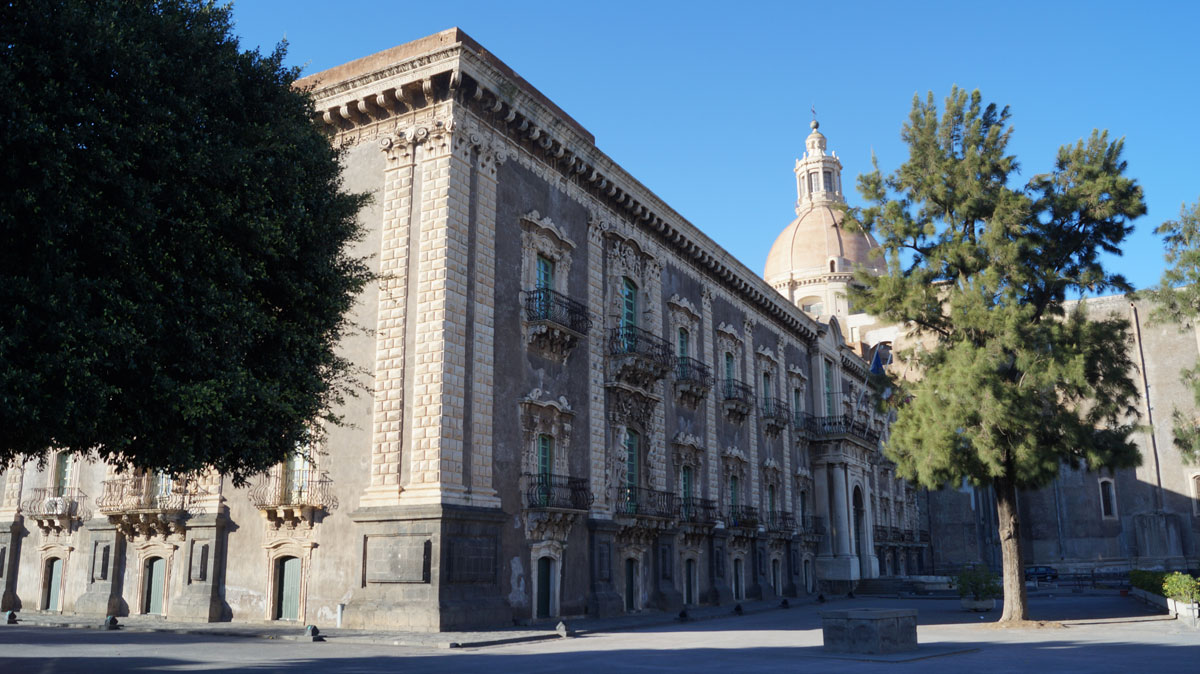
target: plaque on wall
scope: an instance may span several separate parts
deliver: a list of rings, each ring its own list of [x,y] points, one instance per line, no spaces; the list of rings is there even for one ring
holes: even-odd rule
[[[428,533],[412,534],[374,535],[364,537],[364,583],[430,583],[430,578],[432,542]]]

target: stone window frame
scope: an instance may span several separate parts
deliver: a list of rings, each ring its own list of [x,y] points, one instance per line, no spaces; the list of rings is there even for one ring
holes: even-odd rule
[[[1098,477],[1098,486],[1100,497],[1100,507],[1102,520],[1115,520],[1119,519],[1119,515],[1115,485],[1115,480],[1111,477]],[[1111,512],[1105,512],[1105,487],[1106,483],[1109,487],[1109,494],[1110,498]]]
[[[800,414],[804,413],[806,404],[805,398],[807,393],[808,375],[804,372],[803,368],[793,363],[787,363],[784,369],[786,373],[786,381],[788,385],[789,397],[789,402],[793,407],[792,411],[793,419],[798,420]],[[799,399],[794,395],[797,390],[799,393]]]
[[[750,501],[747,497],[749,486],[749,462],[744,452],[735,447],[730,447],[723,452],[721,489],[717,503],[725,505],[725,514],[728,514],[728,509],[733,506],[731,499],[730,478],[737,477],[739,488],[738,506],[744,506],[749,505]]]
[[[672,458],[675,469],[675,490],[682,499],[684,497],[682,476],[684,467],[691,467],[693,471],[692,498],[702,498],[704,480],[700,478],[705,474],[705,448],[701,438],[681,431],[672,438],[671,443],[674,448]]]
[[[555,264],[553,291],[569,297],[568,282],[573,253],[577,246],[563,230],[548,217],[543,217],[535,210],[520,217],[522,248],[522,263],[521,290],[526,291],[537,288],[537,258],[541,255]]]
[[[626,560],[633,558],[636,562],[636,572],[633,582],[634,595],[632,613],[639,613],[647,608],[647,602],[642,600],[647,593],[647,588],[653,585],[645,580],[649,572],[647,561],[650,552],[645,546],[630,544],[619,546],[617,550],[618,568],[618,592],[622,597],[622,612],[629,613],[625,610],[626,600],[624,593],[627,586],[626,577]]]
[[[701,334],[700,328],[701,314],[692,302],[678,294],[673,294],[668,301],[668,327],[674,353],[678,354],[678,336],[680,330],[686,330],[688,334],[688,353],[682,355],[700,360],[695,354],[703,352],[696,340]]]
[[[770,376],[772,391],[761,391],[759,395],[760,401],[768,397],[776,399],[782,398],[777,394],[784,379],[782,375],[779,360],[772,349],[761,345],[755,352],[756,380],[753,384],[757,387],[761,386],[763,382],[763,375],[766,374]]]
[[[565,576],[563,563],[564,557],[563,544],[557,540],[545,539],[530,544],[530,607],[532,620],[556,618],[561,616],[561,595],[562,583]],[[537,615],[537,601],[539,589],[539,576],[536,563],[543,557],[548,557],[552,560],[550,600],[549,615],[543,618]]]
[[[716,342],[718,363],[714,364],[719,370],[718,380],[723,380],[728,378],[725,366],[727,353],[733,356],[733,379],[744,380],[741,372],[743,368],[743,353],[744,343],[742,335],[732,326],[722,321],[716,329]]]
[[[307,624],[307,595],[312,553],[317,544],[310,540],[303,540],[292,538],[278,538],[264,544],[267,565],[266,572],[264,619],[273,623],[288,622],[275,618],[277,571],[280,560],[286,557],[294,557],[300,560],[300,566],[297,615],[296,624],[302,625]]]
[[[1200,472],[1193,472],[1190,477],[1190,481],[1192,488],[1193,515],[1200,517]]]
[[[697,607],[704,604],[701,597],[701,577],[702,573],[701,556],[697,549],[683,549],[679,555],[679,564],[677,577],[680,581],[682,598],[684,607]],[[686,602],[688,588],[687,561],[692,561],[695,565],[696,572],[692,584],[692,595],[694,600],[691,605]]]
[[[660,300],[655,300],[661,296],[661,264],[644,243],[630,236],[626,236],[611,229],[605,233],[605,247],[607,260],[608,296],[604,306],[608,308],[605,313],[606,327],[615,328],[620,326],[624,312],[624,279],[631,281],[637,288],[641,306],[637,307],[637,327],[653,333],[660,325]]]
[[[787,503],[787,496],[783,478],[783,471],[781,465],[773,458],[769,457],[762,463],[760,474],[761,483],[760,488],[761,512],[763,517],[768,517],[774,512],[782,511]],[[775,508],[771,509],[769,499],[770,487],[774,487],[775,499]]]
[[[521,473],[534,475],[539,473],[539,449],[538,445],[540,436],[549,436],[554,443],[552,474],[564,476],[569,476],[569,460],[573,421],[575,414],[565,396],[560,396],[556,399],[542,398],[548,393],[540,389],[534,389],[519,402],[519,415],[522,430],[524,450],[521,457]]]

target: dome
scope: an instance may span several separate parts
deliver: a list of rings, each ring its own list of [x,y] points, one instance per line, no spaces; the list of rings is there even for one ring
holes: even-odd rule
[[[883,260],[870,256],[870,251],[879,246],[868,233],[850,233],[841,226],[844,214],[835,202],[813,204],[804,210],[783,231],[775,241],[767,257],[764,273],[765,280],[772,285],[789,280],[817,276],[830,273],[830,260],[837,262],[834,271],[840,273],[850,272],[855,266],[883,272]]]

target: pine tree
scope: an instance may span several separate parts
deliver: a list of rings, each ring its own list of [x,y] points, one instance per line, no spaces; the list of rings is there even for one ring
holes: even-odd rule
[[[0,4],[0,179],[0,464],[44,456],[48,449],[66,449],[124,467],[181,474],[215,468],[238,482],[280,461],[329,419],[350,382],[351,366],[336,350],[356,296],[372,276],[364,262],[348,254],[347,246],[362,235],[356,217],[365,197],[344,193],[337,151],[315,122],[311,97],[293,87],[299,70],[283,67],[283,47],[267,55],[239,49],[228,9],[203,0],[18,0]]]
[[[1190,207],[1181,206],[1179,219],[1165,222],[1156,229],[1156,233],[1164,237],[1166,249],[1165,258],[1169,266],[1165,271],[1158,287],[1145,294],[1157,303],[1154,315],[1155,319],[1177,325],[1183,330],[1193,329],[1200,314],[1200,200]],[[1173,412],[1174,443],[1187,463],[1200,462],[1200,421],[1175,408]],[[1182,380],[1192,388],[1196,405],[1200,407],[1200,365],[1180,371]]]
[[[918,381],[891,381],[897,394],[888,397],[898,413],[885,448],[901,475],[931,488],[967,481],[994,490],[999,518],[1004,584],[1004,623],[1027,618],[1016,497],[1018,490],[1041,488],[1053,480],[1062,465],[1095,469],[1134,466],[1141,458],[1130,437],[1137,414],[1127,321],[1114,317],[1087,319],[1081,306],[1068,310],[1067,296],[1132,290],[1124,278],[1102,268],[1100,252],[1119,253],[1132,219],[1145,213],[1141,188],[1123,173],[1122,144],[1101,132],[1059,150],[1053,171],[1014,188],[1017,160],[1006,152],[1012,131],[1009,112],[955,86],[939,114],[931,92],[923,103],[918,96],[902,132],[910,157],[897,171],[885,177],[878,168],[860,177],[857,186],[869,205],[851,213],[850,224],[875,234],[888,268],[879,277],[860,272],[850,300],[869,314],[907,326],[921,347]]]

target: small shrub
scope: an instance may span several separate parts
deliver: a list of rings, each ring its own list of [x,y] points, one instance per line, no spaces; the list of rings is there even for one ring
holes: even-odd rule
[[[1162,571],[1132,570],[1130,573],[1130,580],[1131,586],[1157,595],[1164,596],[1163,591],[1163,585],[1165,578],[1168,574]]]
[[[1200,600],[1200,580],[1183,573],[1175,572],[1165,576],[1161,586],[1161,593],[1165,596],[1180,602],[1192,604]]]
[[[979,566],[975,567],[964,567],[957,578],[955,584],[961,597],[965,598],[969,596],[974,600],[983,600],[996,598],[1001,595],[1002,589],[998,577],[985,567]]]

